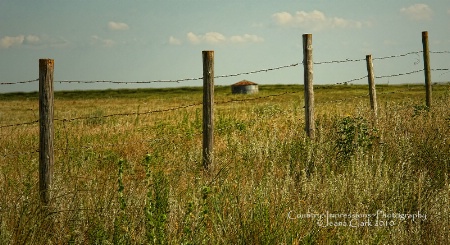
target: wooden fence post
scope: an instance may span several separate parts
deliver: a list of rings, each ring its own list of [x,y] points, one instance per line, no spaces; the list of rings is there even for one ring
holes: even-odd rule
[[[213,163],[213,144],[214,140],[213,136],[214,128],[214,110],[213,106],[214,102],[214,51],[202,51],[203,63],[203,166],[207,171]]]
[[[428,36],[428,32],[423,30],[422,35],[423,52],[424,64],[425,81],[426,91],[426,105],[429,109],[431,107],[432,91],[430,64],[429,47]]]
[[[305,128],[307,134],[310,139],[313,139],[315,136],[315,130],[314,107],[314,103],[313,80],[313,62],[312,49],[313,51],[312,44],[312,34],[303,34],[303,51],[304,79],[304,86],[305,108],[305,119],[306,123]]]
[[[54,111],[53,107],[54,103],[53,78],[54,70],[54,60],[50,59],[40,59],[39,62],[39,127],[40,125],[39,135],[40,139],[39,144],[39,184],[40,200],[42,205],[47,207],[49,206],[51,197],[50,192],[52,180],[54,160],[54,151],[53,144],[54,132],[53,121]]]
[[[377,101],[376,97],[375,78],[373,68],[372,55],[366,55],[366,62],[368,74],[369,93],[371,109],[373,113],[373,119],[376,126],[377,123]]]

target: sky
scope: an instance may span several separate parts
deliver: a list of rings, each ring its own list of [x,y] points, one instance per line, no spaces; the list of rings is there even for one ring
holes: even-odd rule
[[[353,59],[364,59],[366,55],[372,54],[374,58],[422,51],[421,31],[429,31],[430,51],[450,51],[450,0],[413,1],[405,0],[379,0],[375,1],[341,0],[171,0],[0,0],[0,82],[18,82],[32,80],[39,78],[38,60],[42,58],[55,59],[54,81],[95,81],[99,80],[133,82],[140,81],[173,80],[202,77],[202,50],[214,50],[215,75],[229,75],[295,64],[303,61],[302,35],[309,32],[313,37],[313,62]],[[303,66],[299,65],[271,71],[215,79],[215,85],[230,85],[243,79],[262,84],[303,84]],[[334,84],[365,76],[367,72],[365,61],[335,64],[318,64],[314,66],[314,84]],[[374,60],[374,72],[376,76],[399,74],[423,69],[423,57],[420,53],[396,58]],[[175,83],[125,84],[101,83],[55,83],[55,90],[70,90],[202,86],[202,80],[191,80]],[[376,79],[376,84],[421,83],[424,79],[423,72],[410,75]],[[0,86],[0,93],[38,91],[38,82]],[[450,69],[450,53],[437,54],[433,53],[431,57],[431,68]],[[431,74],[434,82],[450,81],[450,72],[436,71]],[[367,78],[353,82],[355,84],[367,84]]]

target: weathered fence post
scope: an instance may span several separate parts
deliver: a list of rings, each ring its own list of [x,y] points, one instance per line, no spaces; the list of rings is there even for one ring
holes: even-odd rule
[[[54,70],[54,60],[50,59],[40,59],[39,62],[39,127],[40,125],[39,135],[40,139],[39,144],[39,184],[40,200],[42,205],[48,207],[50,203],[50,189],[52,181],[54,157],[54,151],[53,144],[54,132],[53,121],[54,111],[53,107],[54,103],[53,78]]]
[[[305,108],[305,119],[306,123],[305,128],[307,134],[310,139],[312,139],[315,137],[314,104],[313,79],[313,62],[312,49],[313,51],[312,44],[312,34],[303,34],[303,54],[304,60],[303,58],[304,72],[304,86]]]
[[[425,82],[426,90],[426,105],[429,109],[431,107],[432,91],[430,64],[429,50],[428,33],[427,31],[423,31],[422,34],[423,53],[424,63]]]
[[[377,124],[377,101],[376,97],[375,78],[373,68],[372,55],[366,55],[366,62],[368,74],[369,93],[371,109],[373,113],[373,119],[375,124]]]
[[[213,106],[214,102],[214,51],[202,51],[203,63],[203,166],[207,171],[213,163],[213,144],[214,140],[213,136],[214,126],[214,110]]]

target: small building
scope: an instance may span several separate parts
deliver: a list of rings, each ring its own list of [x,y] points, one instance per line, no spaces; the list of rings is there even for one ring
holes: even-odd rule
[[[253,94],[258,93],[258,84],[247,80],[243,80],[241,81],[236,83],[232,85],[231,86],[232,94]]]

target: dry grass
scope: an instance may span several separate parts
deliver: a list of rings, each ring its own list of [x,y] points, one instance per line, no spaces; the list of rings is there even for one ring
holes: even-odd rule
[[[201,89],[148,90],[96,93],[61,93],[56,95],[55,118],[92,117],[87,119],[55,122],[55,167],[52,191],[52,214],[42,214],[38,201],[38,136],[38,124],[0,129],[0,186],[0,244],[90,243],[249,244],[321,244],[325,243],[418,244],[450,244],[450,186],[448,177],[450,169],[450,89],[448,85],[434,86],[433,107],[429,110],[422,106],[424,98],[423,86],[387,86],[378,88],[379,118],[377,127],[372,126],[366,89],[362,86],[324,86],[316,88],[317,139],[311,142],[304,134],[303,94],[300,86],[261,86],[259,95],[241,96],[230,95],[228,88],[217,88],[216,102],[248,98],[293,91],[297,93],[257,100],[219,104],[215,111],[215,165],[212,174],[204,173],[201,163],[201,106],[143,115],[101,117],[109,114],[143,112],[201,102]],[[36,120],[38,115],[36,95],[0,96],[0,125]],[[326,219],[302,217],[307,214],[380,214],[380,221],[393,222],[389,227],[375,226],[376,219],[330,218],[334,225],[325,227]],[[383,218],[379,212],[427,215],[418,219]],[[118,165],[120,159],[124,159],[122,166]],[[124,189],[120,190],[119,178]],[[127,204],[121,208],[121,201]]]

